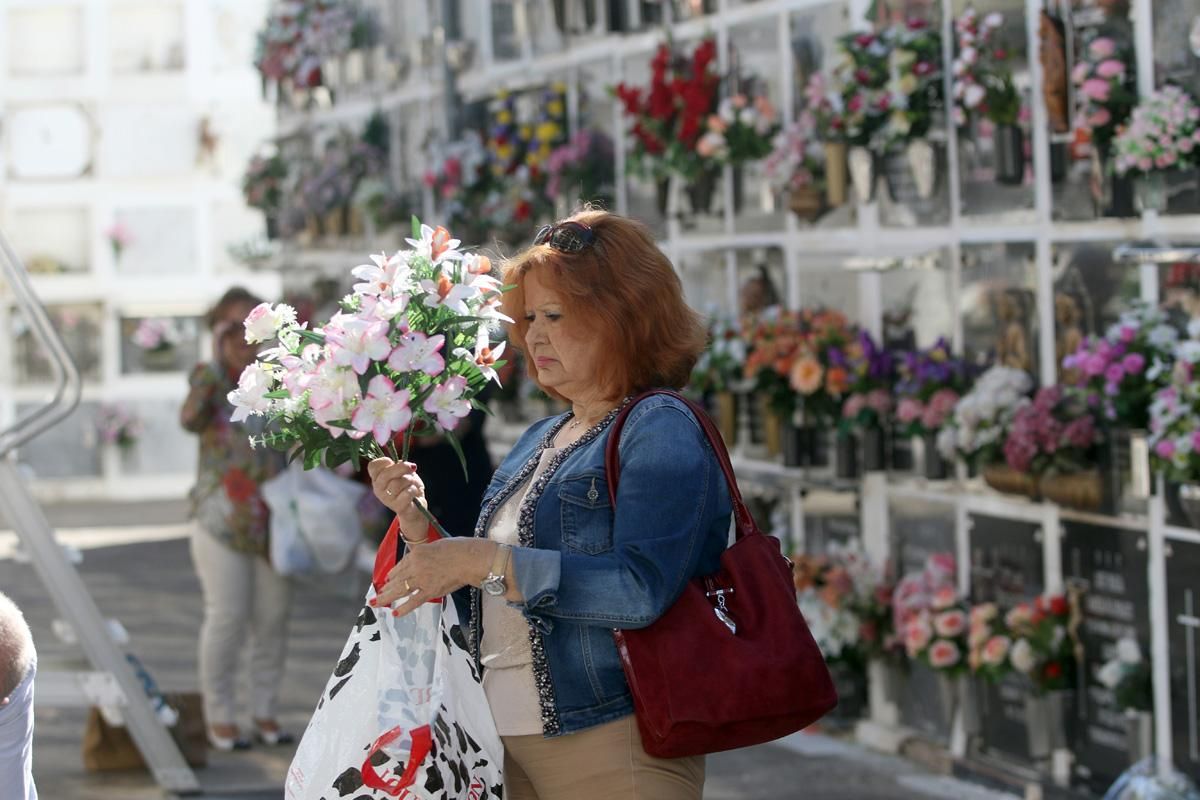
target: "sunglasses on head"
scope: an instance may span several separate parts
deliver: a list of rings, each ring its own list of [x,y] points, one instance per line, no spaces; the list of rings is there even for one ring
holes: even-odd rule
[[[534,235],[533,245],[547,244],[552,248],[563,253],[577,253],[595,244],[596,236],[593,230],[587,224],[575,221],[566,221],[557,223],[545,225]]]

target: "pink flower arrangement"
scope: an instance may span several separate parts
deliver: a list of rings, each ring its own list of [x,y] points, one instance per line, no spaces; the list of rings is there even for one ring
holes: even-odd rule
[[[124,223],[116,222],[105,231],[105,236],[109,243],[112,249],[114,259],[119,259],[124,249],[133,242],[133,237],[127,226]]]
[[[143,426],[140,418],[126,407],[121,405],[100,405],[95,422],[97,431],[102,442],[107,445],[113,445],[123,449],[133,446],[140,437],[143,431]]]
[[[955,586],[955,561],[948,552],[930,555],[921,571],[908,574],[897,585],[893,595],[894,628],[902,634],[905,651],[910,659],[923,661],[936,670],[954,673],[963,668],[967,641],[968,617]]]
[[[896,416],[904,435],[915,436],[937,433],[948,423],[962,394],[970,384],[971,371],[966,362],[953,356],[948,341],[940,338],[930,349],[900,353],[896,359],[898,380],[894,389],[898,400]]]
[[[140,321],[131,338],[134,344],[142,350],[158,352],[168,351],[178,343],[180,338],[179,331],[174,321],[168,318],[145,318]]]
[[[816,122],[812,112],[805,111],[792,123],[775,135],[772,152],[764,159],[764,171],[771,184],[780,190],[794,190],[821,184],[824,168],[821,156],[821,144],[816,137]]]
[[[1118,46],[1115,40],[1105,35],[1094,39],[1083,48],[1071,77],[1081,101],[1077,125],[1091,131],[1093,141],[1103,150],[1107,150],[1114,137],[1128,118],[1136,100],[1135,77],[1131,52]]]
[[[1010,53],[993,39],[1004,24],[1003,16],[997,12],[989,13],[981,19],[973,8],[968,8],[961,17],[955,20],[956,48],[957,55],[953,63],[953,116],[956,126],[963,127],[974,117],[981,116],[998,125],[1016,125],[1021,108],[1020,96],[1014,85],[1011,68],[1007,66]]]
[[[1114,141],[1115,155],[1114,170],[1120,175],[1146,175],[1160,171],[1189,169],[1200,161],[1197,149],[1200,144],[1200,107],[1189,94],[1177,86],[1167,85],[1139,103],[1130,117],[1129,124],[1118,133]]]
[[[1003,448],[1005,460],[1009,467],[1019,472],[1038,475],[1050,471],[1069,473],[1081,471],[1094,462],[1093,452],[1100,439],[1095,419],[1079,393],[1065,391],[1059,386],[1040,388],[1033,401],[1016,412]]]
[[[1064,359],[1065,378],[1087,393],[1087,404],[1100,410],[1102,416],[1107,422],[1131,429],[1146,429],[1149,425],[1149,411],[1154,393],[1163,385],[1169,373],[1164,366],[1172,361],[1172,348],[1180,336],[1162,310],[1151,306],[1140,305],[1123,313],[1119,321],[1108,329],[1103,337],[1093,337],[1081,343],[1078,351]]]

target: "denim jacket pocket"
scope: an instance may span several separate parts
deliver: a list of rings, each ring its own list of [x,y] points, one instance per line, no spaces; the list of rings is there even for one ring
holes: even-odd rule
[[[601,475],[587,474],[561,481],[558,491],[561,507],[561,526],[563,543],[570,550],[591,555],[598,554],[612,549],[612,513],[605,480]]]

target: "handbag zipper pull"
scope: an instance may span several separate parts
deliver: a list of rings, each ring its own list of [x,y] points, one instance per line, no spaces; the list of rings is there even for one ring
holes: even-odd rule
[[[735,621],[729,613],[725,597],[725,593],[733,594],[733,589],[714,589],[706,593],[707,598],[715,596],[717,599],[714,608],[715,615],[729,630],[732,635],[736,635],[737,631],[737,625]]]

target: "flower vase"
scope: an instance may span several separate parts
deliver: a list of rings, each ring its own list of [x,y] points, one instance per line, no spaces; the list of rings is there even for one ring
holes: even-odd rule
[[[883,428],[876,426],[871,426],[864,429],[862,436],[863,454],[863,470],[867,472],[876,472],[885,471],[887,467],[886,450],[887,435]]]
[[[959,699],[962,712],[963,728],[965,733],[970,737],[979,736],[983,731],[982,718],[982,710],[980,700],[980,686],[977,679],[960,678],[960,695]]]
[[[727,448],[733,448],[737,441],[738,397],[731,392],[723,391],[715,394],[713,401],[713,407],[716,423]]]
[[[783,454],[785,466],[796,467],[818,467],[827,465],[828,459],[820,429],[814,426],[791,420],[785,427],[783,434]]]
[[[875,156],[867,147],[856,146],[849,149],[847,157],[849,173],[858,203],[870,203],[874,198],[875,170]]]
[[[274,214],[266,214],[264,218],[265,220],[265,234],[267,239],[272,241],[279,238],[278,219]]]
[[[700,174],[686,187],[686,191],[691,209],[693,214],[706,214],[711,212],[712,201],[718,184],[718,178],[720,174],[720,167],[709,167],[702,170]]]
[[[1154,718],[1152,712],[1129,709],[1125,713],[1127,744],[1130,765],[1136,764],[1154,754]]]
[[[997,182],[1009,185],[1021,185],[1024,181],[1026,163],[1025,154],[1025,137],[1022,129],[1015,125],[997,125],[994,131],[993,137],[995,176]]]
[[[1037,481],[1033,476],[1014,470],[1002,463],[985,465],[981,471],[984,482],[998,492],[1033,497],[1037,496]]]
[[[655,184],[656,206],[661,217],[666,218],[669,208],[669,203],[671,183],[670,178],[659,178]]]
[[[799,220],[811,222],[819,218],[824,209],[824,199],[819,190],[814,186],[810,185],[791,189],[789,193],[789,207]]]
[[[344,235],[342,209],[338,208],[325,214],[324,219],[325,233],[331,238],[338,238]]]
[[[1166,175],[1161,172],[1151,172],[1137,178],[1134,185],[1135,193],[1135,204],[1138,210],[1142,212],[1148,211],[1163,212],[1167,207],[1167,194]]]
[[[936,183],[937,174],[936,167],[936,153],[932,144],[926,138],[920,138],[909,142],[905,150],[905,155],[913,180],[918,199],[926,200],[932,197]]]
[[[1183,517],[1192,529],[1200,529],[1200,484],[1194,483],[1180,483],[1178,487],[1178,504]]]
[[[1054,473],[1041,476],[1038,481],[1038,491],[1042,497],[1061,506],[1078,510],[1095,512],[1099,511],[1112,512],[1101,470],[1086,470],[1074,473]]]
[[[954,718],[959,706],[961,691],[960,685],[961,681],[943,671],[938,670],[937,676],[939,704],[945,730],[950,730],[953,725]]]
[[[360,49],[352,50],[345,56],[343,78],[344,83],[350,87],[358,87],[363,84],[366,76],[366,57],[364,51]]]
[[[933,481],[946,480],[949,476],[949,465],[939,449],[937,443],[937,434],[933,432],[925,432],[921,438],[924,458],[923,463],[923,472],[926,480]]]
[[[889,437],[890,463],[891,468],[898,472],[911,472],[915,465],[915,454],[912,439],[897,435],[893,432]]]
[[[768,407],[764,410],[763,421],[763,428],[764,442],[767,456],[772,458],[779,455],[782,450],[782,421],[780,415],[774,410]]]
[[[1117,175],[1105,148],[1093,169],[1098,169],[1097,180],[1105,188],[1102,206],[1104,216],[1126,218],[1137,216],[1134,200],[1134,180],[1128,175]]]
[[[1064,703],[1068,691],[1049,691],[1041,694],[1028,694],[1025,699],[1025,717],[1030,757],[1037,762],[1049,759],[1054,750],[1064,747],[1066,742]]]
[[[843,142],[827,142],[823,145],[825,157],[825,200],[832,209],[846,204],[847,174],[847,145]]]
[[[735,215],[741,213],[744,202],[744,168],[739,164],[731,167],[732,194],[733,212]]]
[[[837,478],[847,480],[856,479],[860,476],[858,458],[858,439],[853,433],[844,433],[838,432],[836,440],[835,474]]]

